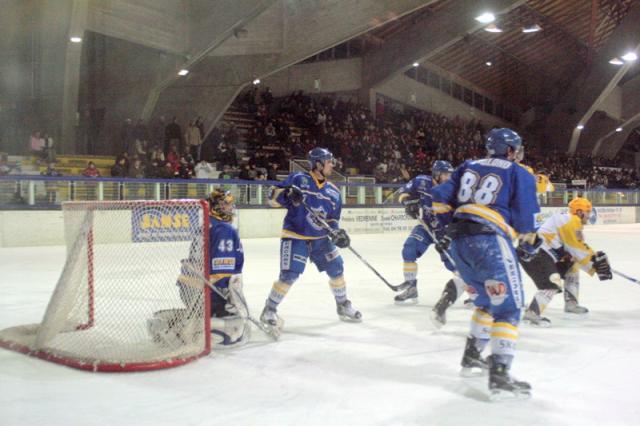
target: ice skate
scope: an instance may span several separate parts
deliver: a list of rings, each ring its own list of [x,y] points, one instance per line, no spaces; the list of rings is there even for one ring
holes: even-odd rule
[[[406,286],[406,288],[403,292],[399,294],[394,297],[395,304],[400,305],[407,305],[416,304],[418,301],[417,280],[410,280],[404,282],[401,286]]]
[[[490,399],[492,402],[527,399],[531,397],[531,386],[526,382],[516,380],[509,375],[507,366],[494,361],[493,356],[489,356],[490,369],[489,374],[489,381]]]
[[[566,304],[565,302],[564,312],[570,316],[585,316],[587,315],[589,311],[587,308],[577,304],[577,302],[567,302]]]
[[[434,326],[439,329],[446,324],[446,311],[451,304],[451,301],[447,297],[447,293],[445,292],[437,303],[432,310],[430,314],[430,318]]]
[[[266,305],[261,315],[260,320],[269,334],[272,334],[276,339],[279,338],[284,322],[277,314],[276,310]]]
[[[551,321],[547,318],[536,314],[533,310],[527,309],[523,317],[523,321],[528,324],[539,327],[543,328],[547,328],[551,326]]]
[[[457,297],[457,291],[453,280],[450,280],[447,284],[440,298],[434,307],[430,314],[430,318],[434,326],[438,329],[446,324],[446,311],[455,301]]]
[[[466,309],[474,309],[475,307],[473,299],[469,298],[464,300],[463,305]]]
[[[337,313],[339,317],[342,321],[353,322],[362,322],[362,316],[361,312],[354,308],[349,300],[337,304]]]
[[[462,368],[459,374],[463,377],[475,377],[484,375],[489,367],[487,362],[481,355],[476,346],[476,339],[472,337],[468,337],[466,343],[465,349],[461,363]]]

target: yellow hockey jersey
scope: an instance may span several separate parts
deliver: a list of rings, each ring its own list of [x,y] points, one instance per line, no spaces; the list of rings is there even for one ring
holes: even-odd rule
[[[595,273],[591,260],[595,252],[584,242],[583,229],[583,225],[579,217],[568,213],[556,213],[546,219],[537,232],[544,240],[543,244],[548,248],[555,249],[564,248],[565,251],[571,255],[579,267],[591,275]]]
[[[553,192],[555,190],[554,186],[550,181],[549,177],[543,174],[537,174],[535,175],[536,181],[536,192],[539,193]]]

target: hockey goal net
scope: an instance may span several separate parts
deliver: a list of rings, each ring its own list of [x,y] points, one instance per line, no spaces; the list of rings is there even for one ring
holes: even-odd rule
[[[210,352],[209,291],[200,277],[208,277],[208,245],[209,223],[207,202],[199,200],[167,200],[158,201],[69,202],[62,205],[67,253],[64,267],[40,324],[16,326],[0,331],[0,346],[72,367],[96,371],[134,371],[160,369],[184,364]]]

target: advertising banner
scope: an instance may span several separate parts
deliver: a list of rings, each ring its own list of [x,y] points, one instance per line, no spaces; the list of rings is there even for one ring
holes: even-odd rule
[[[405,214],[404,208],[376,208],[366,209],[358,208],[352,209],[346,208],[342,210],[340,225],[350,233],[376,233],[399,232],[407,232],[417,225],[417,221],[411,218]]]

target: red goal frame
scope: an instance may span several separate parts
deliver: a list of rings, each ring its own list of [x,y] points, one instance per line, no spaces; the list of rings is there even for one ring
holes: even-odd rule
[[[211,351],[211,330],[210,315],[211,311],[210,290],[209,286],[204,286],[204,338],[205,342],[203,352],[188,357],[146,362],[112,363],[88,363],[76,359],[58,356],[42,350],[34,350],[25,345],[0,338],[0,347],[76,369],[97,372],[134,372],[156,370],[176,367],[192,362],[201,357],[208,355]],[[210,223],[208,202],[204,200],[162,200],[158,201],[146,200],[109,201],[87,202],[71,202],[77,206],[84,206],[89,210],[106,210],[115,208],[130,207],[132,202],[137,202],[143,206],[156,206],[179,205],[187,202],[198,203],[202,209],[203,215],[203,233],[204,276],[208,278],[210,274],[209,245],[209,235]],[[88,290],[87,323],[76,326],[76,330],[87,330],[94,326],[94,267],[93,250],[94,238],[92,221],[87,236],[88,261],[87,265],[88,283]]]

